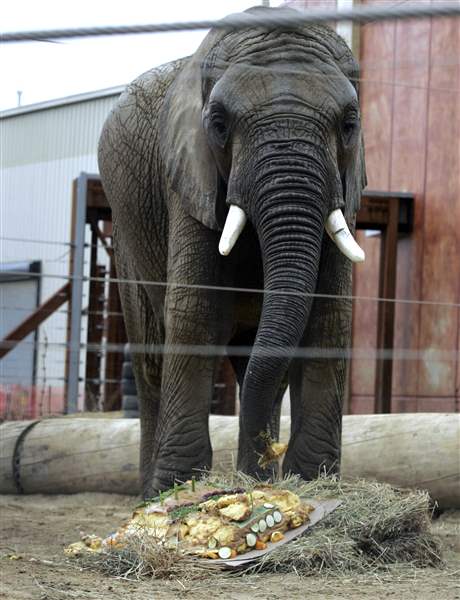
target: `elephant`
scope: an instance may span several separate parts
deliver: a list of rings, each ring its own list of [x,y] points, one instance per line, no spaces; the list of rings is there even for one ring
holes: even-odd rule
[[[351,264],[365,258],[353,235],[357,211],[366,179],[358,97],[359,67],[345,41],[326,25],[300,24],[290,27],[212,28],[194,54],[150,70],[133,81],[122,94],[104,124],[97,152],[102,183],[112,211],[114,250],[121,298],[139,397],[141,433],[140,464],[142,493],[146,498],[213,467],[208,424],[215,373],[223,352],[230,357],[240,389],[239,429],[237,469],[263,480],[274,476],[274,468],[261,462],[269,440],[278,439],[280,399],[289,384],[291,403],[291,430],[282,470],[311,480],[322,470],[339,473],[342,411],[347,371],[346,353],[351,341]],[[259,15],[295,14],[292,9],[255,7],[246,12]]]

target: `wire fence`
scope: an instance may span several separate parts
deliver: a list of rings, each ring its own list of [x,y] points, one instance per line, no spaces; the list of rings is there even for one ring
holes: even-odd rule
[[[257,27],[270,28],[290,28],[308,24],[350,21],[357,23],[377,22],[385,20],[397,20],[419,18],[436,18],[460,15],[460,5],[452,2],[448,2],[441,4],[430,4],[404,5],[375,7],[359,6],[349,9],[337,11],[327,10],[303,12],[299,11],[295,14],[280,14],[274,15],[264,11],[259,14],[246,14],[234,15],[218,20],[207,20],[122,26],[91,27],[40,31],[8,32],[0,34],[0,42],[7,43],[33,41],[46,41],[71,38],[170,32],[177,31],[190,31],[204,29],[241,29]]]
[[[81,281],[88,282],[93,281],[103,283],[115,283],[121,285],[152,286],[166,289],[171,288],[175,289],[179,288],[214,292],[243,293],[261,295],[305,297],[344,301],[342,300],[358,301],[381,302],[397,304],[409,304],[453,308],[460,308],[460,302],[435,301],[415,299],[391,298],[372,296],[331,294],[314,292],[302,292],[284,289],[255,288],[199,284],[165,281],[156,281],[140,279],[135,279],[104,277],[79,276],[45,273],[27,273],[28,277],[41,278],[48,278],[69,281]],[[16,271],[10,270],[9,275],[24,275],[24,271]]]
[[[366,24],[395,20],[460,16],[460,3],[447,2],[443,4],[418,4],[374,7],[360,6],[345,11],[309,11],[304,13],[271,15],[262,11],[258,14],[235,15],[219,21],[209,20],[117,27],[102,27],[20,32],[7,32],[0,35],[0,43],[13,43],[31,41],[46,41],[96,36],[139,34],[215,28],[220,29],[241,29],[250,27],[277,28],[292,28],[309,23],[330,23],[343,21]],[[227,356],[240,357],[258,356],[307,360],[344,359],[358,361],[380,360],[460,363],[460,350],[397,348],[291,348],[283,347],[255,348],[251,345],[187,344],[164,344],[131,344],[130,354],[146,354],[166,357],[172,355],[222,358]],[[295,291],[194,284],[194,283],[115,278],[108,275],[97,277],[85,275],[79,276],[47,272],[43,273],[28,273],[29,277],[42,280],[91,283],[96,282],[106,287],[112,284],[161,288],[164,293],[179,289],[197,290],[214,294],[249,294],[261,298],[269,295],[292,296],[307,296],[317,301],[344,301],[399,305],[447,310],[459,310],[460,303],[454,302],[406,298],[390,298],[357,294],[345,295],[311,293],[305,294]],[[42,373],[36,373],[36,380],[43,382],[29,395],[41,399],[41,410],[46,412],[47,400],[49,413],[54,389],[62,383],[62,390],[68,382],[68,377],[47,373],[47,363],[66,365],[66,360],[57,361],[52,355],[60,351],[75,350],[75,344],[68,341],[57,342],[38,335],[35,339],[20,342],[22,346],[42,355]],[[458,59],[454,58],[429,65],[422,60],[396,59],[390,64],[386,61],[363,61],[367,73],[387,68],[397,73],[398,69],[455,67],[459,65]],[[354,78],[354,82],[419,90],[426,90],[458,94],[460,89],[381,78],[367,76]],[[125,353],[125,343],[109,343],[105,329],[99,343],[77,343],[78,349],[87,355],[96,354],[104,362],[110,355]],[[2,236],[0,241],[5,242],[66,247],[66,253],[47,261],[65,265],[71,252],[75,249],[75,243],[65,241]],[[122,312],[109,310],[106,296],[99,311],[84,307],[82,313],[84,317],[101,317],[104,329],[110,317],[122,318]],[[122,379],[121,374],[119,379],[108,377],[79,377],[79,384],[86,386],[119,385]],[[8,374],[0,373],[0,388],[4,385],[11,409],[11,400],[17,375],[11,368]],[[4,304],[0,308],[5,311],[30,313],[30,307]],[[63,338],[67,328],[62,320],[60,326],[53,325],[55,331]],[[67,308],[48,312],[66,318],[69,313]],[[0,414],[8,403],[0,389]],[[99,244],[84,243],[84,249],[101,249]],[[19,384],[13,394],[25,398],[24,391]],[[12,347],[14,342],[2,341],[0,349]],[[22,276],[22,271],[8,271],[12,275]],[[80,327],[81,332],[87,332],[87,322]],[[251,69],[267,68],[248,65]],[[85,260],[82,265],[87,268],[89,261]],[[310,70],[310,76],[317,76]]]

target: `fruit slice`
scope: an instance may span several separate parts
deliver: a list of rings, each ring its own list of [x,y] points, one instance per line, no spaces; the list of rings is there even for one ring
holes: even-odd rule
[[[273,515],[269,514],[266,517],[266,522],[268,527],[271,528],[275,525],[275,521]]]
[[[259,530],[262,534],[267,528],[267,524],[265,520],[264,519],[260,519],[258,523],[259,527]]]
[[[256,545],[257,541],[257,536],[253,533],[248,533],[246,536],[246,540],[247,546],[252,547]]]
[[[274,511],[273,516],[274,519],[276,523],[280,523],[282,521],[283,517],[281,512],[279,511]]]
[[[228,559],[231,557],[232,553],[232,551],[230,547],[223,547],[218,550],[219,557],[222,559]]]

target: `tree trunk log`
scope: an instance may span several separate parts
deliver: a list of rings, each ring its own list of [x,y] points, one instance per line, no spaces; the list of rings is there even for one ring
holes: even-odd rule
[[[27,429],[34,422],[7,422],[0,426],[0,493],[72,493],[90,491],[133,494],[138,494],[139,420],[133,419],[73,418],[42,420]],[[345,416],[343,422],[342,477],[347,478],[368,478],[398,486],[426,489],[441,507],[460,508],[460,415],[435,413],[360,415]],[[212,415],[210,419],[211,438],[214,450],[214,469],[222,471],[231,470],[236,465],[238,417]],[[282,417],[281,440],[288,441],[290,424],[289,417]]]

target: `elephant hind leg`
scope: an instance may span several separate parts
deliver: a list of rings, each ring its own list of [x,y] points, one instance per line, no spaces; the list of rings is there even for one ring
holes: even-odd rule
[[[144,498],[152,497],[151,489],[154,469],[153,462],[155,433],[157,425],[161,393],[162,361],[162,353],[154,351],[155,346],[162,346],[164,341],[163,325],[158,321],[160,312],[153,310],[150,297],[141,285],[133,283],[120,283],[119,286],[128,338],[131,347],[132,361],[138,397],[140,413],[141,438],[140,449],[140,469],[142,494]],[[117,268],[120,279],[131,281],[136,280],[136,273],[124,260],[117,260]]]

